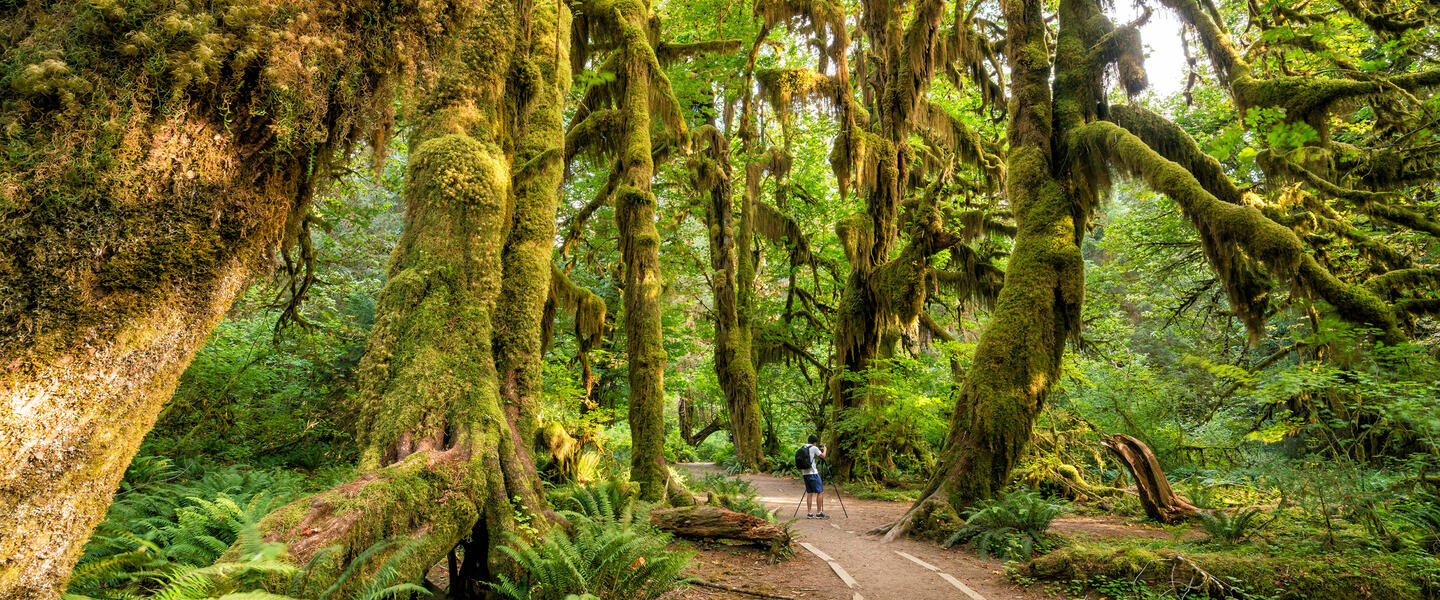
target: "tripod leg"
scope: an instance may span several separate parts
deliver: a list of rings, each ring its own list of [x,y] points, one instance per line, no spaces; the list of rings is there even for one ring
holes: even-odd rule
[[[806,497],[808,493],[802,491],[802,495],[797,505],[793,514],[792,513],[792,518],[798,517],[798,512],[799,508],[805,501]]]
[[[842,507],[842,512],[848,520],[848,513],[843,502],[838,486],[832,484],[832,487],[835,491],[836,497]]]

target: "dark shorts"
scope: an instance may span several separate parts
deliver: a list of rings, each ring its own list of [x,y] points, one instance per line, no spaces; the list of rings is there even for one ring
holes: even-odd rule
[[[808,493],[823,493],[823,486],[820,475],[816,474],[806,474],[803,477],[807,494]]]

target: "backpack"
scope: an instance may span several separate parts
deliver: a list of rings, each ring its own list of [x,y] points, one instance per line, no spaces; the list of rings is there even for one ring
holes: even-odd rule
[[[798,449],[795,455],[795,467],[802,472],[812,468],[812,462],[811,455],[809,451],[810,445],[806,444]]]

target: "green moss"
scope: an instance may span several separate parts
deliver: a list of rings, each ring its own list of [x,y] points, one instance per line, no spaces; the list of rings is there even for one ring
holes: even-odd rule
[[[1226,553],[1180,552],[1170,549],[1154,549],[1137,547],[1075,544],[1035,558],[1021,569],[1022,574],[1045,580],[1102,583],[1113,580],[1139,580],[1160,587],[1168,586],[1175,557],[1184,556],[1212,575],[1249,593],[1282,600],[1307,600],[1319,598],[1350,598],[1363,589],[1367,598],[1394,600],[1417,600],[1426,597],[1422,584],[1410,567],[1397,557],[1373,554],[1306,557]],[[1190,573],[1188,567],[1181,566],[1181,573]]]
[[[99,282],[104,286],[113,290],[147,290],[162,284],[174,282],[182,278],[204,278],[210,275],[220,249],[216,234],[210,231],[200,230],[187,232],[179,236],[156,239],[141,236],[135,246],[121,248],[116,254],[106,261],[100,272]]]
[[[1112,163],[1175,200],[1200,231],[1202,239],[1212,237],[1218,242],[1237,246],[1275,272],[1290,277],[1301,293],[1310,294],[1332,304],[1342,318],[1380,328],[1387,342],[1393,343],[1403,339],[1393,311],[1375,294],[1363,286],[1344,283],[1318,264],[1308,253],[1294,231],[1269,219],[1257,208],[1221,202],[1182,166],[1163,157],[1134,135],[1113,123],[1098,121],[1076,130],[1072,146],[1089,148],[1108,157]],[[1221,268],[1222,277],[1229,271]]]

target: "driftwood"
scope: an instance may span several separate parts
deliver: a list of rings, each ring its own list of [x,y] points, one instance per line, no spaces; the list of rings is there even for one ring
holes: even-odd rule
[[[656,510],[650,513],[650,522],[659,529],[684,537],[694,538],[735,540],[773,547],[788,545],[790,536],[780,527],[763,519],[715,506],[695,506]]]
[[[1114,434],[1106,437],[1103,446],[1110,450],[1127,469],[1136,483],[1140,500],[1147,515],[1154,520],[1166,523],[1174,523],[1196,516],[1198,509],[1176,495],[1169,483],[1154,453],[1140,440],[1124,434]]]

